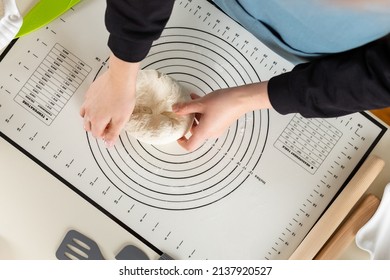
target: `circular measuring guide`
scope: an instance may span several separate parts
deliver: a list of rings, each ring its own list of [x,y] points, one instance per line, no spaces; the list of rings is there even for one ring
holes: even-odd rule
[[[90,148],[99,167],[112,184],[126,195],[141,203],[158,208],[170,210],[187,210],[206,206],[217,202],[238,189],[253,172],[259,161],[267,141],[269,121],[268,110],[248,113],[238,120],[222,135],[217,139],[210,139],[193,152],[188,152],[175,143],[162,146],[156,146],[145,144],[134,139],[125,132],[121,134],[118,142],[113,148],[107,149],[102,142],[87,135]],[[143,68],[155,69],[168,75],[193,92],[201,96],[218,89],[256,82],[251,77],[258,76],[251,66],[243,57],[239,50],[232,45],[211,34],[200,30],[185,28],[167,28],[158,42],[154,45],[142,64]]]

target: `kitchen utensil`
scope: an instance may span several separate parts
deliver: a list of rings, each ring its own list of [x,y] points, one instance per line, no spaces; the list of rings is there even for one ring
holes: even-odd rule
[[[15,37],[16,38],[26,35],[43,26],[47,24],[61,15],[75,5],[81,1],[79,0],[41,0],[23,17],[23,23],[19,31]]]
[[[382,170],[385,163],[382,159],[376,156],[370,156],[362,165],[359,170],[334,201],[299,246],[290,257],[291,260],[306,260],[313,259],[322,247],[331,236],[357,202]]]
[[[56,257],[61,260],[71,259],[78,260],[103,260],[104,258],[96,242],[75,230],[70,230],[65,236],[56,253]]]
[[[141,250],[137,247],[132,245],[126,245],[116,256],[115,258],[118,260],[149,260],[148,256]]]
[[[367,194],[352,210],[348,215],[341,225],[330,238],[321,249],[314,259],[319,260],[329,260],[338,259],[341,254],[348,248],[355,238],[356,235],[360,228],[373,216],[377,209],[380,203],[380,199],[372,194]]]
[[[65,236],[56,253],[56,257],[61,260],[104,260],[104,257],[101,252],[97,243],[88,237],[79,232],[75,230],[70,230]],[[118,260],[149,260],[148,256],[141,250],[137,247],[132,245],[127,245],[114,257]]]

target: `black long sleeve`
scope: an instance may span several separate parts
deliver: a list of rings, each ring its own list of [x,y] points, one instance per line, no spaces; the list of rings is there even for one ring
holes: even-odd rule
[[[361,47],[346,52],[324,57],[315,61],[298,65],[290,72],[275,77],[269,80],[268,91],[270,100],[273,107],[281,114],[294,113],[299,113],[306,117],[335,117],[366,110],[390,107],[390,35]]]
[[[292,71],[270,79],[268,87],[269,97],[272,105],[281,114],[293,113],[297,112],[306,117],[333,117],[366,110],[390,107],[390,35],[379,40],[353,50],[321,58],[311,62],[298,65]],[[110,34],[108,45],[113,53],[123,60],[131,62],[141,61],[147,54],[153,41],[159,38],[169,18],[173,8],[174,0],[107,0],[106,21],[106,26]]]
[[[137,62],[142,60],[147,54],[154,40],[158,39],[162,32],[170,16],[174,4],[174,0],[107,0],[107,6],[105,18],[106,27],[110,34],[109,38],[108,45],[114,55],[123,60],[130,62]]]

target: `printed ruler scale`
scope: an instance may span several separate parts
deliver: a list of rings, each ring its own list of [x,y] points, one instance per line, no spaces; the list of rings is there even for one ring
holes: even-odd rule
[[[164,146],[153,146],[142,144],[123,132],[114,148],[106,149],[102,142],[85,133],[79,111],[85,92],[94,79],[106,70],[109,51],[106,45],[108,35],[103,22],[105,1],[84,0],[59,19],[42,29],[16,41],[1,55],[0,72],[0,134],[59,179],[125,228],[139,237],[148,245],[177,259],[288,259],[336,195],[351,177],[384,133],[386,129],[366,114],[357,114],[331,119],[306,119],[297,114],[282,116],[271,109],[248,113],[231,126],[227,132],[218,139],[208,141],[191,154],[174,143]],[[142,63],[142,68],[153,68],[170,75],[192,91],[204,95],[217,89],[266,80],[292,69],[292,64],[278,56],[207,1],[183,0],[176,1],[173,14],[160,39],[154,43],[148,56]]]

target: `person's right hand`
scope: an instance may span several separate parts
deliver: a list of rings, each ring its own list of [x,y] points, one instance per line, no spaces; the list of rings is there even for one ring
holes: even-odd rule
[[[80,114],[84,119],[84,129],[91,132],[94,137],[103,139],[108,147],[111,147],[115,142],[124,126],[131,116],[135,103],[135,90],[136,78],[139,67],[139,63],[131,63],[125,62],[111,55],[109,62],[111,67],[92,84],[85,95],[85,100],[80,110]]]
[[[268,82],[263,82],[217,90],[202,97],[192,94],[191,96],[193,100],[188,102],[175,104],[172,109],[176,114],[183,115],[195,112],[196,120],[191,130],[191,135],[188,139],[185,136],[178,140],[178,143],[187,150],[192,151],[199,147],[206,140],[212,138],[216,138],[226,131],[231,124],[247,112],[260,109],[271,108],[271,104],[269,100],[267,88]]]

